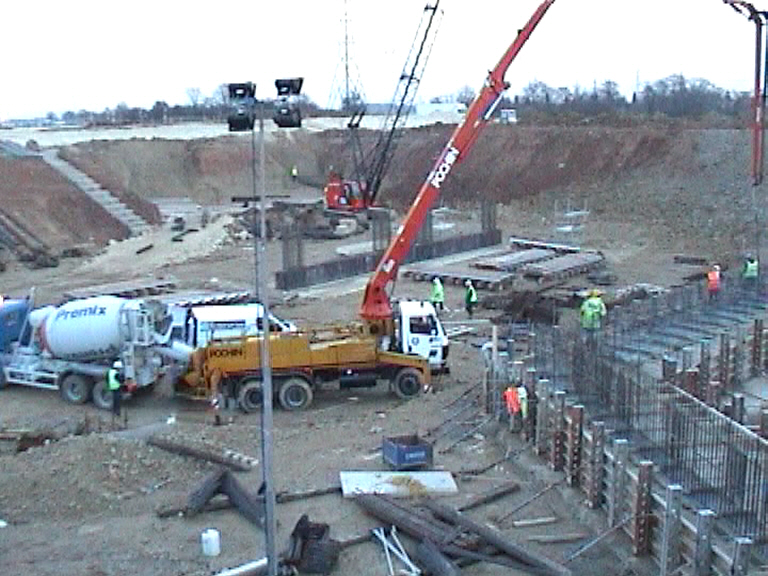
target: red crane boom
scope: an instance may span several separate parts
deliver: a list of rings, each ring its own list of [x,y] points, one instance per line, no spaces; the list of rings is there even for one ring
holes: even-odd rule
[[[488,122],[508,85],[504,79],[505,73],[549,8],[554,4],[555,0],[546,0],[541,3],[528,22],[520,31],[495,68],[490,71],[482,89],[468,110],[463,122],[457,127],[421,188],[400,229],[383,255],[366,287],[364,298],[360,310],[360,317],[371,322],[387,322],[391,317],[392,310],[387,288],[396,279],[399,266],[403,262],[416,239],[428,212],[436,201],[442,185],[454,166],[467,154],[479,135],[481,130]]]

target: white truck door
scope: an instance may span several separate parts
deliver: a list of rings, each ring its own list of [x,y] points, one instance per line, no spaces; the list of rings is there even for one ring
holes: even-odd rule
[[[427,303],[420,303],[416,306],[406,306],[402,302],[400,306],[401,316],[401,326],[402,348],[405,353],[421,356],[429,361],[433,369],[441,368],[444,363],[443,354],[443,348],[446,338],[443,329],[431,304]]]

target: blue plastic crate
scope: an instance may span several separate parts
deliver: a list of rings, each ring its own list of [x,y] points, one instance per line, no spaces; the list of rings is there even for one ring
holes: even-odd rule
[[[382,445],[382,452],[384,461],[396,470],[402,470],[412,468],[427,467],[432,465],[433,459],[433,449],[430,443],[422,439],[417,435],[406,435],[403,436],[384,438]]]

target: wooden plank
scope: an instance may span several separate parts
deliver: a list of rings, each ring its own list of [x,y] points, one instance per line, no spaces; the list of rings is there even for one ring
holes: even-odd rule
[[[516,520],[512,522],[512,526],[516,528],[524,528],[550,524],[557,522],[559,520],[555,517],[551,516],[547,517],[532,518]]]
[[[463,512],[494,501],[502,497],[519,490],[520,486],[517,482],[511,481],[496,487],[484,493],[478,495],[463,505],[458,508],[458,510]]]
[[[355,497],[362,494],[377,494],[398,497],[409,497],[433,494],[454,494],[459,491],[451,473],[446,471],[416,471],[412,472],[384,471],[339,471],[343,494],[345,498]]]
[[[578,533],[554,534],[535,535],[527,537],[526,540],[533,543],[546,544],[569,543],[585,539],[590,535],[582,532],[576,532]]]

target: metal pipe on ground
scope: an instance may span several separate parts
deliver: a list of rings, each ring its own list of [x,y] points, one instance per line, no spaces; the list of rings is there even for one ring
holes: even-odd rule
[[[262,559],[250,562],[237,567],[225,570],[216,574],[215,576],[261,576],[267,574],[268,564],[268,558],[262,558]]]

